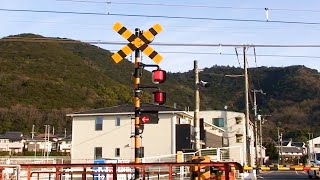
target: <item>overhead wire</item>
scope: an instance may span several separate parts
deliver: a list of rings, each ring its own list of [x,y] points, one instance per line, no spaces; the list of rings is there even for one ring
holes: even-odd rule
[[[0,39],[0,42],[19,42],[42,43],[54,43],[81,44],[86,44],[86,43],[94,45],[125,45],[128,43],[116,42],[96,40],[86,41],[88,40],[75,40],[58,38],[52,39],[42,37],[36,38],[14,37],[6,37],[8,38],[4,38]],[[274,47],[281,47],[285,48],[286,47],[290,48],[307,47],[320,47],[320,45],[287,45],[289,46],[272,44],[268,45],[254,44],[249,45],[229,44],[206,44],[210,47],[218,47],[222,46],[227,47],[255,47],[269,47],[267,48]],[[188,54],[211,55],[221,55],[225,56],[244,55],[241,53],[232,53],[210,52],[201,52],[181,51],[159,51],[159,53],[176,54]],[[320,59],[320,56],[300,55],[292,55],[270,54],[247,54],[248,56],[267,57],[272,57],[295,58],[303,58],[316,59]],[[199,47],[198,44],[185,44],[186,46],[193,47]],[[172,44],[166,43],[166,45],[174,46],[174,44]],[[153,45],[158,45],[156,44],[158,43],[153,43]],[[202,43],[200,47],[204,46]],[[240,63],[240,60],[238,60],[238,63]],[[157,44],[159,45],[163,45],[164,44]],[[112,51],[116,51],[114,50],[109,50]],[[181,44],[178,45],[181,46]]]
[[[250,47],[271,48],[319,48],[320,44],[290,44],[292,45],[286,44],[224,44],[218,43],[220,44],[202,43],[162,43],[164,42],[156,43],[156,42],[151,44],[154,46],[166,46],[187,47],[233,47],[231,48],[238,47]],[[7,37],[0,39],[0,42],[39,42],[70,43],[86,43],[90,44],[107,45],[126,45],[129,43],[127,42],[108,41],[98,40],[75,40],[63,38],[53,38],[39,37],[35,38],[25,37],[15,37],[11,36],[13,37]]]
[[[295,21],[271,20],[267,21],[266,20],[252,19],[246,19],[226,18],[221,18],[201,17],[181,16],[176,16],[156,15],[132,14],[111,13],[86,12],[68,11],[45,10],[41,10],[21,9],[14,9],[0,8],[0,11],[11,12],[20,12],[41,13],[45,13],[64,14],[85,15],[107,16],[112,16],[133,17],[155,18],[178,19],[195,20],[218,21],[223,21],[242,22],[246,22],[267,23],[272,23],[289,24],[293,24],[314,25],[320,25],[320,22],[315,22]]]
[[[109,4],[128,5],[148,6],[155,6],[174,7],[193,8],[205,8],[220,9],[224,9],[243,10],[256,10],[258,11],[268,9],[268,10],[277,11],[283,11],[302,12],[309,12],[320,13],[320,10],[314,9],[300,9],[284,8],[280,8],[260,7],[244,7],[224,6],[213,6],[207,5],[201,4],[203,5],[187,4],[175,4],[155,3],[149,3],[131,2],[127,2],[107,1],[103,1],[85,0],[55,0],[58,1],[70,2],[89,3],[100,3]]]

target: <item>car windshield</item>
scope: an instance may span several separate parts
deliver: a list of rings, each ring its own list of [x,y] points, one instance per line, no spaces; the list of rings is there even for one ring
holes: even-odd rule
[[[320,153],[316,153],[316,160],[320,161]]]

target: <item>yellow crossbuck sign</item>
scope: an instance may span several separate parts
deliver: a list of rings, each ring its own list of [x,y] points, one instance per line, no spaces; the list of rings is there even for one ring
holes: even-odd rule
[[[150,46],[148,44],[153,40],[156,35],[162,31],[162,28],[160,24],[156,24],[151,28],[148,30],[137,36],[134,34],[120,23],[116,22],[113,27],[113,29],[117,32],[123,37],[129,41],[129,43],[116,53],[115,52],[112,56],[113,60],[117,63],[119,62],[135,50],[139,49],[146,55],[152,59],[155,63],[159,64],[163,58],[163,57]]]

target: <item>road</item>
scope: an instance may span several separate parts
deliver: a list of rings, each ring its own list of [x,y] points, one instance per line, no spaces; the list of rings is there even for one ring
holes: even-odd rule
[[[303,171],[262,171],[257,175],[257,179],[270,179],[274,180],[295,179],[308,179],[308,177],[307,172]]]

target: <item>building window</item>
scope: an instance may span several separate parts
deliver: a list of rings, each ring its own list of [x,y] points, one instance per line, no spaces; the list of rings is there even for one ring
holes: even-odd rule
[[[120,148],[116,148],[115,151],[115,155],[116,157],[120,157]]]
[[[320,148],[320,144],[314,144],[315,149],[316,148]]]
[[[101,159],[102,157],[102,147],[95,147],[94,154],[94,158],[97,159]]]
[[[120,126],[120,117],[116,117],[116,126]]]
[[[243,141],[243,135],[239,134],[236,134],[236,143],[242,143]]]
[[[103,126],[103,118],[101,117],[97,117],[95,123],[95,130],[97,131],[101,131]]]
[[[242,117],[238,116],[240,117],[235,117],[236,121],[236,124],[240,124],[242,120]]]
[[[213,118],[213,124],[216,126],[220,127],[224,127],[224,118]]]

